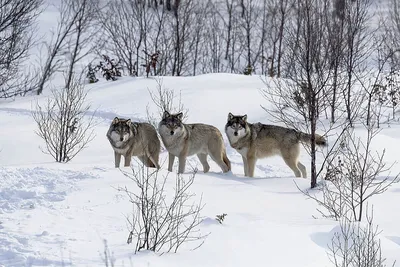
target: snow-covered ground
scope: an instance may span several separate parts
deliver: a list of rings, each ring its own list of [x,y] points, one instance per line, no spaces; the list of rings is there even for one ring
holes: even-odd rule
[[[224,174],[214,162],[210,161],[211,169],[209,174],[198,173],[191,188],[198,196],[203,193],[204,208],[201,215],[206,218],[199,228],[203,234],[210,233],[201,247],[195,250],[190,249],[197,245],[185,247],[176,254],[165,254],[161,256],[146,251],[134,255],[134,245],[126,243],[129,232],[126,219],[133,209],[125,193],[116,190],[122,186],[134,188],[135,184],[114,167],[113,152],[105,135],[111,121],[116,116],[129,117],[135,120],[145,120],[147,104],[156,112],[147,91],[156,89],[156,79],[132,78],[127,77],[115,82],[101,81],[94,85],[87,86],[89,91],[88,98],[96,117],[95,138],[84,151],[67,164],[55,164],[49,155],[43,154],[39,148],[43,141],[34,133],[36,125],[30,114],[32,103],[37,98],[28,97],[0,105],[1,130],[0,135],[0,266],[105,266],[103,261],[104,239],[115,259],[115,266],[301,266],[331,266],[327,253],[327,246],[337,228],[337,222],[319,217],[314,202],[305,198],[299,191],[294,182],[301,188],[309,188],[309,179],[294,178],[292,173],[279,156],[258,161],[255,178],[244,178],[241,157],[229,145],[224,133],[228,156],[232,163],[232,173]],[[223,132],[228,112],[236,114],[248,114],[249,121],[268,121],[267,115],[259,105],[266,104],[259,91],[264,85],[259,77],[228,74],[210,74],[193,77],[163,77],[163,87],[181,91],[184,104],[189,110],[187,122],[201,122],[215,125]],[[396,206],[400,201],[400,185],[396,184],[382,195],[374,197],[375,221],[383,231],[380,236],[384,254],[390,263],[394,260],[400,261],[400,215]],[[387,162],[396,161],[400,142],[397,134],[399,127],[383,129],[374,144],[376,149],[387,148]],[[303,149],[300,160],[309,168],[310,159]],[[222,225],[214,220],[216,214],[228,213]],[[166,186],[172,188],[175,178],[171,175]],[[164,150],[161,155],[160,162],[166,162],[167,154]],[[198,163],[197,157],[191,157],[191,165]],[[165,163],[160,173],[167,174]],[[399,165],[392,171],[400,171]]]
[[[200,168],[191,189],[198,196],[202,195],[205,206],[201,214],[205,219],[200,226],[201,233],[209,235],[202,246],[192,251],[198,244],[194,243],[184,247],[177,253],[160,255],[148,252],[134,253],[134,244],[127,244],[129,230],[126,219],[132,213],[132,205],[125,193],[118,191],[120,187],[134,188],[135,184],[118,169],[114,168],[114,153],[105,135],[114,116],[128,117],[134,120],[146,120],[147,105],[155,115],[157,110],[151,100],[148,90],[156,90],[157,83],[155,79],[124,77],[114,82],[101,81],[93,85],[87,85],[88,101],[91,105],[89,115],[94,114],[96,138],[68,164],[55,163],[51,157],[43,153],[39,147],[45,144],[35,133],[36,125],[31,115],[32,107],[36,100],[45,101],[49,90],[39,97],[27,97],[0,103],[0,267],[43,266],[106,266],[104,259],[105,240],[115,262],[115,266],[156,267],[225,267],[262,266],[315,267],[332,266],[327,255],[327,247],[338,228],[338,222],[322,218],[316,210],[316,203],[308,199],[296,188],[307,189],[311,183],[309,179],[296,178],[280,157],[258,160],[254,178],[244,178],[241,156],[229,146],[223,129],[229,112],[236,114],[247,114],[250,122],[269,122],[269,118],[260,105],[268,105],[259,90],[266,87],[259,77],[229,74],[209,74],[193,77],[162,77],[163,86],[181,93],[184,106],[189,109],[187,122],[200,122],[214,125],[223,133],[229,159],[232,163],[232,173],[222,174],[221,170],[213,161],[209,160],[211,168],[209,174],[203,174]],[[371,201],[374,206],[374,221],[382,231],[380,235],[384,256],[388,258],[388,266],[395,260],[400,261],[400,215],[398,207],[400,200],[400,184],[396,184],[383,194],[375,197]],[[397,160],[400,146],[399,127],[392,125],[384,130],[374,139],[373,149],[386,149],[385,161],[391,164]],[[50,27],[55,25],[56,11],[50,6],[39,18],[40,35],[46,35]],[[160,157],[162,176],[167,174],[167,154],[164,150]],[[302,149],[300,161],[309,169],[310,161],[306,151]],[[216,223],[215,216],[224,213],[228,214],[223,224]],[[170,175],[166,185],[170,190],[174,185],[174,176]],[[189,159],[191,166],[200,165],[196,156]],[[400,165],[394,165],[392,173],[400,173]],[[131,171],[122,167],[122,171]]]

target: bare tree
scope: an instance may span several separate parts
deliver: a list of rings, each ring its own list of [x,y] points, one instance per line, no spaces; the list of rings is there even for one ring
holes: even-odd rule
[[[43,105],[36,103],[36,108],[32,115],[38,127],[36,134],[44,140],[46,146],[41,152],[51,155],[57,162],[67,162],[71,160],[92,141],[94,137],[93,126],[93,115],[85,118],[90,108],[85,102],[87,94],[79,78],[73,78],[70,83],[69,87],[56,89],[52,89],[52,98],[48,98]]]
[[[186,67],[185,69],[189,57],[192,52],[191,48],[194,42],[194,38],[192,38],[193,31],[191,27],[196,20],[196,13],[201,5],[197,3],[193,0],[182,0],[184,1],[179,1],[179,5],[176,6],[175,13],[173,17],[170,21],[171,25],[173,45],[174,47],[173,51],[172,68],[172,76],[180,76],[185,73]]]
[[[204,35],[203,33],[205,24],[204,22],[207,17],[208,14],[210,13],[208,8],[207,7],[207,3],[203,2],[205,3],[199,3],[197,15],[195,19],[195,24],[193,28],[194,33],[192,34],[193,37],[192,52],[193,64],[192,62],[193,68],[192,75],[195,76],[197,72],[197,68],[198,68],[202,44],[204,41],[203,37]],[[215,15],[211,18],[215,19]]]
[[[375,54],[378,58],[372,62],[375,63],[373,67],[367,68],[363,71],[368,75],[361,75],[363,76],[354,75],[361,90],[353,90],[359,94],[358,98],[361,98],[361,100],[354,101],[355,97],[352,98],[355,103],[363,103],[365,107],[365,112],[361,112],[360,109],[353,109],[353,118],[358,117],[364,117],[366,126],[373,124],[379,128],[379,121],[381,114],[381,106],[391,97],[386,95],[388,93],[382,91],[388,89],[388,91],[396,92],[396,85],[390,86],[386,79],[389,75],[386,71],[388,64],[393,57],[393,54],[399,51],[388,50],[384,49],[383,44],[386,36],[382,36],[379,38],[375,38],[375,44],[378,48]],[[374,102],[378,102],[378,110],[374,110]],[[378,120],[374,122],[374,118]]]
[[[140,75],[141,66],[145,67],[146,63],[147,54],[152,54],[159,50],[162,57],[164,54],[164,50],[158,47],[164,43],[160,39],[164,26],[164,21],[166,18],[166,11],[163,9],[154,9],[147,5],[146,1],[128,0],[118,0],[109,2],[99,13],[99,20],[103,29],[103,35],[100,39],[102,49],[106,50],[117,57],[131,76],[136,76]]]
[[[162,79],[157,79],[156,91],[148,90],[153,103],[157,108],[157,117],[150,112],[149,105],[147,108],[147,116],[149,123],[158,128],[158,124],[162,117],[165,111],[172,113],[176,113],[183,112],[183,121],[187,119],[188,114],[188,110],[184,106],[182,100],[181,95],[176,95],[174,90],[163,87]]]
[[[157,252],[177,252],[181,245],[188,242],[198,242],[197,247],[201,246],[206,235],[201,234],[197,228],[202,221],[200,215],[203,205],[201,200],[197,203],[192,203],[192,199],[196,196],[188,190],[194,181],[195,173],[188,177],[183,178],[183,176],[177,174],[173,191],[167,199],[166,194],[166,190],[165,186],[167,181],[168,175],[159,178],[159,171],[154,171],[143,166],[137,170],[133,170],[133,174],[123,173],[134,182],[138,190],[130,190],[127,188],[120,188],[120,190],[126,192],[133,206],[133,213],[132,217],[127,219],[131,227],[131,231],[128,237],[127,243],[131,244],[135,238],[136,240],[135,252],[145,249]]]
[[[243,32],[244,40],[244,47],[246,54],[246,68],[250,67],[254,70],[254,65],[258,58],[260,53],[259,53],[261,49],[255,49],[260,47],[253,45],[256,41],[256,32],[259,28],[257,24],[260,17],[259,6],[258,0],[247,0],[241,2],[244,8],[242,14],[241,24],[241,28]],[[257,42],[258,44],[262,44],[262,42]]]
[[[28,73],[24,72],[23,64],[29,55],[29,49],[33,46],[35,30],[34,25],[37,17],[40,13],[43,0],[1,0],[0,3],[0,98],[8,98],[23,94],[34,89],[25,87],[30,84],[31,78]],[[26,64],[24,67],[27,68]]]
[[[212,23],[206,23],[206,28],[207,26],[209,31],[205,32],[207,38],[208,35],[215,36],[214,39],[221,38],[224,42],[225,49],[220,51],[224,53],[223,59],[226,60],[228,65],[222,71],[238,72],[242,71],[238,65],[240,56],[244,52],[237,48],[240,44],[239,36],[241,35],[239,27],[240,17],[240,12],[237,8],[237,0],[225,0],[224,4],[216,2],[212,5],[212,11],[216,17],[212,21]],[[214,68],[215,61],[222,62],[222,60],[215,58],[214,50],[207,51],[206,55],[212,54],[212,68]],[[211,60],[203,58],[206,72],[209,72],[210,68],[207,63]],[[220,27],[213,27],[217,25]]]
[[[346,219],[340,220],[339,231],[335,232],[330,244],[328,246],[329,251],[328,254],[329,258],[335,267],[385,267],[386,260],[382,255],[382,250],[379,238],[378,237],[381,232],[378,227],[373,224],[373,210],[370,216],[367,215],[367,222],[365,226],[350,221]],[[395,261],[391,266],[395,267]]]
[[[400,70],[396,70],[392,68],[389,73],[385,76],[385,80],[384,85],[386,88],[386,92],[388,100],[387,99],[387,104],[391,107],[392,111],[392,118],[394,121],[396,111],[400,103],[399,104],[400,98]]]
[[[208,23],[203,23],[203,27],[205,27],[203,38],[203,55],[209,55],[207,56],[202,56],[203,72],[208,73],[220,72],[224,70],[223,65],[223,61],[224,53],[223,48],[225,41],[224,34],[231,35],[231,30],[229,24],[227,29],[228,31],[227,33],[225,32],[223,19],[220,18],[220,14],[215,10],[218,6],[214,5],[209,13],[211,13],[208,17]],[[229,46],[230,40],[226,40],[228,46]],[[225,52],[225,56],[227,56],[226,51]]]
[[[345,25],[344,26],[344,38],[345,42],[344,51],[344,61],[346,77],[346,84],[343,93],[347,115],[348,122],[352,125],[353,123],[354,116],[353,112],[356,107],[353,94],[354,85],[355,81],[361,79],[365,70],[366,59],[371,53],[372,46],[367,46],[372,43],[373,32],[371,28],[366,27],[367,22],[370,18],[368,11],[371,4],[370,0],[356,0],[352,1],[343,1],[343,6],[341,11]]]
[[[289,0],[275,0],[269,2],[266,13],[268,14],[269,23],[271,26],[267,32],[266,31],[266,36],[268,36],[268,42],[272,48],[271,54],[267,58],[269,66],[268,67],[268,75],[272,77],[273,76],[281,77],[282,73],[283,55],[284,50],[285,32],[285,27],[289,20],[289,17],[292,11],[293,1]]]
[[[109,51],[117,57],[122,63],[124,67],[128,72],[129,75],[136,76],[138,71],[139,61],[139,52],[142,40],[142,35],[137,24],[137,19],[136,10],[142,8],[143,4],[140,4],[140,1],[127,1],[119,0],[109,2],[99,13],[98,19],[102,26],[102,35],[100,39],[101,45],[100,45],[104,50]]]
[[[161,9],[154,10],[154,25],[151,26],[152,31],[148,30],[148,39],[149,41],[148,48],[151,51],[160,51],[160,57],[158,61],[158,70],[156,75],[166,75],[168,72],[168,64],[172,61],[173,55],[173,41],[171,37],[171,31],[169,30],[169,26],[167,22],[169,15],[165,8]]]
[[[400,49],[400,3],[396,0],[391,0],[387,3],[389,3],[389,16],[385,16],[388,14],[384,14],[384,21],[383,21],[385,29],[385,43],[388,51],[392,51],[393,52]],[[399,53],[392,53],[391,61],[392,67],[399,68],[400,64],[400,60]]]
[[[221,20],[225,22],[224,23],[226,26],[226,31],[227,35],[226,40],[226,46],[224,59],[227,60],[230,49],[231,41],[231,34],[233,29],[234,11],[234,0],[227,0],[225,1],[226,5],[227,16],[224,14],[219,13],[220,15]],[[226,17],[226,22],[225,20]]]
[[[337,119],[335,115],[338,107],[341,103],[343,98],[341,92],[345,91],[345,79],[342,68],[344,60],[344,54],[343,52],[345,44],[345,18],[344,14],[345,10],[345,0],[336,0],[331,2],[329,8],[331,12],[330,16],[326,16],[326,21],[328,37],[330,41],[328,45],[330,64],[329,64],[332,71],[332,86],[329,88],[330,92],[325,93],[327,96],[331,111],[330,114],[330,119],[331,123],[335,123]]]
[[[45,47],[47,51],[46,59],[40,71],[40,75],[37,87],[37,94],[39,95],[43,92],[45,84],[55,72],[60,70],[63,67],[65,67],[64,62],[70,62],[70,68],[74,66],[78,57],[78,50],[80,50],[79,44],[74,46],[76,51],[71,53],[74,59],[70,61],[61,56],[67,52],[69,47],[70,47],[68,42],[73,34],[77,33],[76,37],[80,37],[75,39],[81,42],[80,38],[87,25],[83,26],[82,22],[88,23],[84,18],[87,14],[87,10],[91,7],[88,7],[90,0],[63,0],[58,8],[60,15],[58,22],[56,31],[52,33],[52,38],[49,43],[45,43]]]
[[[69,56],[68,57],[70,62],[68,68],[67,76],[66,87],[69,88],[72,81],[76,64],[89,54],[91,51],[90,47],[90,43],[96,33],[95,23],[94,19],[95,17],[95,13],[98,9],[96,5],[98,1],[92,0],[70,0],[70,2],[67,1],[68,7],[73,14],[77,14],[73,28],[72,33],[68,41],[69,44],[68,51]]]
[[[174,15],[176,16],[179,8],[180,6],[180,4],[181,0],[174,0],[174,2],[173,2],[170,0],[164,0],[166,1],[166,5],[165,6],[168,11],[174,11]]]
[[[325,176],[325,180],[321,185],[319,189],[322,191],[322,195],[314,194],[309,191],[302,191],[305,195],[316,201],[323,209],[317,209],[324,217],[333,218],[337,220],[341,218],[345,218],[352,221],[362,221],[364,209],[370,198],[376,195],[384,193],[389,187],[400,180],[400,173],[393,176],[386,175],[382,177],[381,175],[391,169],[392,165],[388,166],[384,161],[385,150],[380,153],[374,153],[370,150],[373,139],[380,131],[372,125],[366,126],[367,132],[366,140],[356,137],[350,127],[346,132],[341,141],[341,149],[335,151],[335,153],[330,155],[327,165],[327,170]]]
[[[311,146],[309,151],[311,158],[311,189],[317,185],[316,152],[315,136],[320,115],[325,110],[326,106],[324,93],[329,84],[331,77],[331,72],[329,68],[328,53],[328,48],[329,39],[327,38],[325,21],[326,11],[326,1],[305,0],[298,3],[296,16],[300,19],[300,23],[292,24],[288,32],[288,50],[286,54],[286,58],[288,63],[292,64],[293,68],[288,79],[282,80],[276,80],[275,86],[271,86],[262,92],[263,96],[272,103],[273,108],[264,108],[274,119],[280,122],[284,122],[288,126],[311,134]],[[298,119],[299,115],[303,120]]]
[[[104,264],[105,264],[105,267],[114,267],[115,265],[116,260],[114,254],[110,252],[110,249],[109,249],[107,240],[104,239],[103,241],[104,243],[104,248],[103,255],[100,255]]]

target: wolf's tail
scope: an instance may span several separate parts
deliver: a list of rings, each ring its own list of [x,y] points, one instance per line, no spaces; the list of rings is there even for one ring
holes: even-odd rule
[[[322,136],[318,134],[315,134],[315,144],[319,146],[327,146],[327,140]],[[306,133],[300,132],[300,141],[310,144],[311,142],[311,135]]]
[[[226,152],[223,152],[223,159],[224,163],[228,166],[228,171],[231,171],[231,163],[227,156]]]
[[[144,160],[144,165],[147,167],[156,168],[156,166],[147,155],[146,157],[145,155]]]

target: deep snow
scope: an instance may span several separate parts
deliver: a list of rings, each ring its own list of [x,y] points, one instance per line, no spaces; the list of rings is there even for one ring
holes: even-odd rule
[[[222,174],[218,166],[210,160],[211,172],[203,175],[201,168],[195,179],[192,189],[199,197],[202,193],[205,206],[201,214],[206,218],[199,228],[203,234],[210,233],[202,247],[192,251],[193,245],[184,246],[177,254],[167,254],[160,256],[147,252],[134,255],[134,246],[126,244],[129,231],[125,217],[130,215],[132,208],[126,194],[117,190],[121,186],[134,187],[133,183],[118,170],[114,168],[113,153],[105,134],[112,119],[116,116],[129,117],[135,120],[145,120],[147,104],[157,114],[148,92],[156,87],[155,78],[124,78],[115,82],[102,81],[97,84],[87,86],[89,91],[88,100],[92,105],[91,112],[95,112],[96,136],[89,146],[68,164],[53,163],[51,156],[41,153],[42,140],[34,134],[35,124],[30,114],[35,97],[28,97],[0,105],[1,130],[0,135],[0,184],[0,266],[105,266],[102,259],[105,239],[115,259],[115,266],[331,266],[327,254],[327,246],[337,228],[338,222],[321,218],[316,210],[316,204],[302,195],[294,182],[304,189],[309,187],[309,179],[294,178],[292,172],[279,157],[258,160],[255,178],[243,178],[243,168],[240,155],[230,147],[224,134],[228,156],[232,163],[232,174]],[[228,74],[210,74],[193,77],[163,77],[163,86],[181,93],[183,102],[189,110],[187,121],[208,123],[216,126],[223,132],[228,112],[236,114],[248,114],[249,121],[269,122],[266,113],[260,106],[266,104],[259,91],[265,85],[259,77]],[[374,197],[375,221],[383,231],[380,235],[384,254],[390,263],[394,260],[400,260],[400,215],[396,212],[400,197],[400,187],[397,183],[382,195]],[[374,149],[387,148],[387,162],[395,161],[400,141],[396,134],[398,127],[393,126],[382,131],[376,139]],[[167,152],[161,153],[162,174],[166,174]],[[302,148],[301,160],[309,170],[310,159]],[[228,214],[222,225],[215,222],[215,216],[224,213]],[[166,188],[174,186],[174,176],[170,175]],[[196,157],[191,157],[189,166],[199,164]],[[392,171],[400,171],[397,164]],[[130,168],[120,168],[126,171]]]
[[[189,109],[187,122],[199,122],[211,124],[219,128],[223,134],[229,159],[232,163],[232,173],[222,174],[220,168],[210,159],[210,173],[204,175],[200,169],[191,188],[198,196],[202,195],[205,206],[201,214],[205,218],[200,227],[202,234],[210,233],[201,247],[192,251],[196,244],[185,246],[176,254],[165,254],[161,256],[146,251],[134,255],[134,245],[126,243],[129,231],[126,220],[133,209],[125,193],[118,191],[118,187],[134,188],[134,183],[114,167],[114,155],[105,135],[111,121],[115,116],[128,117],[134,120],[146,120],[146,109],[148,105],[153,113],[157,112],[147,90],[156,90],[156,78],[138,78],[124,77],[114,82],[101,81],[93,85],[87,85],[88,101],[91,105],[89,115],[94,115],[96,136],[89,146],[68,164],[58,164],[48,155],[42,153],[39,147],[45,144],[34,132],[36,127],[31,115],[32,107],[36,101],[46,101],[49,90],[37,98],[32,96],[9,101],[0,102],[0,267],[41,266],[104,266],[104,239],[115,260],[115,266],[138,267],[158,266],[163,267],[178,266],[225,267],[260,266],[317,267],[332,266],[327,255],[327,247],[338,228],[338,222],[321,218],[313,201],[307,199],[297,188],[295,182],[302,189],[309,188],[310,179],[294,178],[292,172],[278,156],[258,161],[254,178],[244,178],[241,156],[230,147],[223,132],[228,113],[247,114],[250,122],[270,122],[267,114],[259,105],[268,105],[259,90],[266,86],[259,77],[229,74],[208,74],[194,77],[162,77],[163,86],[181,93],[184,106]],[[373,198],[375,221],[382,231],[380,235],[383,249],[383,256],[388,258],[388,266],[395,260],[400,261],[400,215],[397,207],[400,202],[400,184],[396,184],[385,193]],[[374,140],[373,149],[379,150],[386,149],[385,160],[389,165],[398,159],[398,150],[400,146],[399,127],[393,124],[385,127]],[[58,16],[54,6],[49,5],[39,19],[39,35],[46,39]],[[310,159],[303,148],[300,159],[310,172]],[[166,165],[167,154],[164,150],[159,160],[163,164],[161,174],[167,174]],[[216,223],[214,217],[223,213],[228,214],[223,224]],[[174,176],[170,175],[166,189],[171,189],[174,184]],[[189,166],[200,165],[196,157],[191,157]],[[392,173],[400,173],[400,165],[394,165]],[[357,134],[366,135],[360,128]],[[126,172],[130,168],[120,168]]]

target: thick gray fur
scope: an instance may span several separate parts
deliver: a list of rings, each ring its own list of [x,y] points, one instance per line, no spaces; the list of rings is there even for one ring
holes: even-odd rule
[[[208,154],[220,167],[224,173],[230,171],[231,167],[229,159],[227,158],[225,146],[221,132],[215,126],[200,123],[192,124],[183,124],[182,119],[183,113],[173,114],[165,111],[162,119],[159,124],[158,131],[161,137],[163,143],[169,154],[169,159],[168,170],[172,172],[172,169],[175,157],[178,157],[179,163],[178,173],[184,173],[187,157],[196,154],[203,166],[204,173],[209,171],[210,167],[207,161]]]
[[[118,168],[120,164],[121,156],[124,156],[124,166],[126,167],[130,166],[132,156],[136,156],[143,162],[145,166],[150,167],[160,168],[158,161],[159,161],[160,147],[160,141],[157,135],[156,129],[151,124],[147,123],[131,122],[131,119],[124,119],[116,117],[112,122],[106,135],[114,151],[115,161],[115,167]]]

